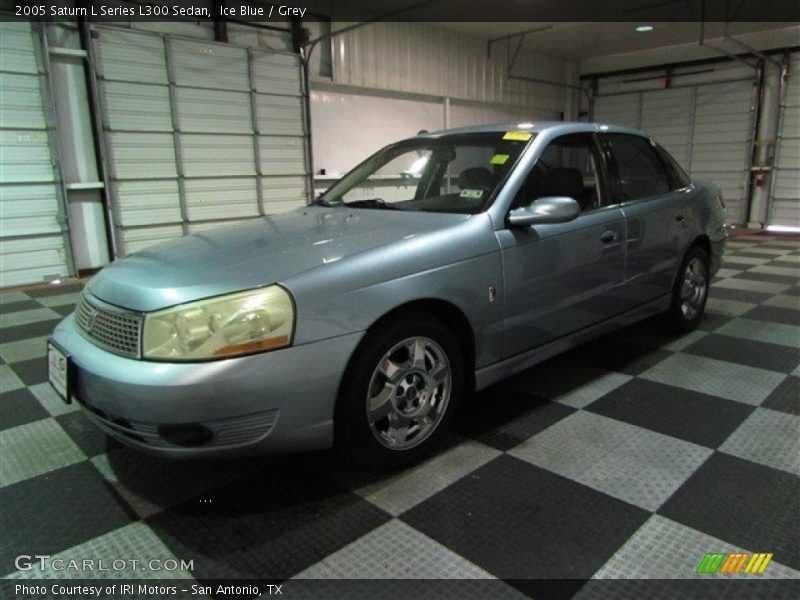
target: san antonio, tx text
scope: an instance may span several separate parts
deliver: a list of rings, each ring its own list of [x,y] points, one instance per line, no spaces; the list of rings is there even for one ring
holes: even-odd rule
[[[49,593],[54,596],[108,597],[116,594],[133,596],[146,595],[173,596],[180,594],[213,596],[232,595],[236,596],[247,595],[259,596],[282,595],[282,585],[270,584],[261,586],[251,585],[229,585],[207,586],[196,584],[189,586],[138,584],[82,585],[54,584],[50,586],[37,585],[15,584],[15,596],[24,595],[30,597],[42,596]]]
[[[153,5],[148,4],[131,7],[97,5],[93,4],[87,7],[69,7],[41,4],[43,5],[16,5],[16,15],[26,17],[48,16],[65,17],[194,17],[211,18],[211,10],[205,6]],[[271,5],[269,7],[237,6],[219,6],[219,16],[249,17],[270,19],[274,16],[287,17],[303,17],[308,9],[282,5],[278,6]]]

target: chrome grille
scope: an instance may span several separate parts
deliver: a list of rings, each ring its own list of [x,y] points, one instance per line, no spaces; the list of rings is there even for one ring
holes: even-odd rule
[[[85,295],[82,295],[75,311],[75,320],[79,328],[98,345],[112,352],[126,356],[139,357],[139,343],[141,318],[137,313],[119,312],[103,309],[88,301]]]

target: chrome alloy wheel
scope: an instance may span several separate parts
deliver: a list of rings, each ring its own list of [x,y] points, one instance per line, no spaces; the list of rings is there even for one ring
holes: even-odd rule
[[[681,287],[681,310],[685,318],[690,321],[694,319],[698,313],[702,310],[707,292],[707,275],[705,266],[702,260],[695,256],[686,266]]]
[[[452,389],[452,371],[447,355],[437,343],[428,337],[419,336],[406,339],[393,346],[380,360],[372,375],[367,393],[367,418],[372,433],[382,445],[393,450],[407,450],[420,444],[434,432],[445,414]]]

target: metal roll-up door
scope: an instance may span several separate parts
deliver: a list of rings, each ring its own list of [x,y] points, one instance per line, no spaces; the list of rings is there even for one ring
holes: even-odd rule
[[[752,154],[754,122],[754,71],[745,66],[736,65],[722,69],[710,75],[677,71],[672,80],[674,87],[663,89],[640,89],[651,84],[657,77],[645,77],[628,81],[611,78],[598,80],[600,94],[594,99],[594,120],[601,123],[624,125],[642,129],[648,132],[672,154],[694,179],[711,181],[721,187],[726,203],[729,224],[743,224],[747,217],[744,213]],[[712,76],[719,77],[720,81],[699,81]]]
[[[641,127],[642,113],[642,100],[641,93],[624,93],[608,95],[602,95],[595,98],[594,111],[594,121],[636,128]]]
[[[654,91],[642,92],[642,111],[641,128],[647,131],[682,165],[688,169],[691,163],[692,135],[694,127],[692,107],[696,92],[696,88],[678,88]]]
[[[723,193],[727,210],[727,220],[729,224],[743,225],[747,220],[745,210],[752,151],[754,110],[753,101],[754,83],[746,80],[724,83],[717,83],[698,87],[694,109],[695,117],[691,159],[689,170],[694,179],[711,181],[719,186]]]
[[[0,288],[42,282],[72,274],[67,225],[64,216],[63,190],[56,157],[55,137],[43,49],[39,31],[32,30],[31,23],[23,21],[2,21],[0,25]]]
[[[282,212],[306,203],[309,168],[305,104],[301,62],[297,55],[218,43],[128,31],[107,27],[94,28],[95,57],[111,181],[112,203],[122,250],[126,254],[167,239],[237,221]]]
[[[786,90],[782,101],[779,122],[779,130],[774,164],[775,168],[768,220],[769,226],[800,228],[800,53],[794,53],[791,58]]]

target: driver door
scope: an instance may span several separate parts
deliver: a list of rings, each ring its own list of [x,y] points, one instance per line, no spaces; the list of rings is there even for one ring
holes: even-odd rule
[[[553,139],[532,168],[512,205],[512,209],[527,205],[539,198],[551,196],[566,196],[574,198],[582,208],[579,216],[571,222],[508,228],[497,232],[503,261],[505,296],[504,329],[504,356],[509,357],[542,345],[614,316],[625,307],[619,294],[624,281],[625,255],[625,219],[619,206],[609,202],[603,157],[593,134],[571,134]]]

